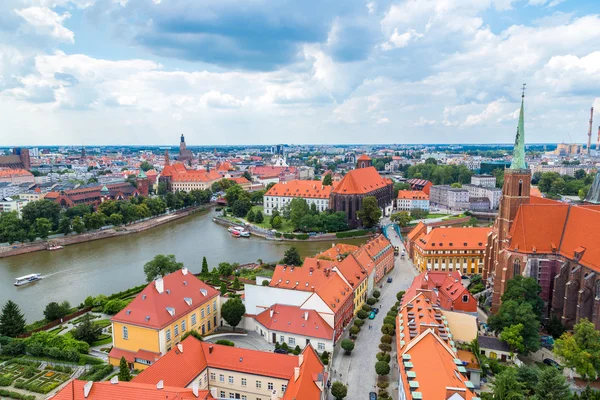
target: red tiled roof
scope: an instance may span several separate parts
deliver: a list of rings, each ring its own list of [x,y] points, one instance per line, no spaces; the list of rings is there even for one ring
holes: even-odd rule
[[[220,180],[222,177],[217,171],[213,170],[208,171],[206,170],[187,170],[183,172],[172,173],[172,182],[208,182]]]
[[[316,338],[320,338],[329,340],[333,340],[333,330],[317,312],[313,310],[303,309],[298,306],[292,306],[279,304],[275,304],[262,312],[255,317],[255,320],[268,329],[271,330]]]
[[[296,173],[298,168],[291,166],[286,167],[274,166],[254,166],[249,168],[252,175],[260,177],[269,176],[277,176],[283,173]]]
[[[381,176],[374,167],[368,167],[366,168],[360,168],[348,172],[334,189],[332,193],[345,194],[366,194],[385,187],[393,183],[389,179],[381,177]]]
[[[306,257],[302,267],[281,265],[277,265],[271,280],[269,286],[287,289],[292,289],[304,291],[317,291],[328,279],[326,269],[329,270],[338,263],[336,262],[316,258]]]
[[[84,396],[84,387],[88,382],[75,379],[70,382],[62,389],[52,396],[52,400],[114,400],[133,399],[156,400],[174,399],[189,400],[214,400],[209,391],[203,390],[198,390],[198,398],[193,393],[193,389],[189,389],[177,387],[165,386],[161,389],[157,389],[156,384],[143,384],[132,382],[119,382],[115,385],[108,381],[100,382],[94,382],[88,395]]]
[[[414,190],[416,191],[410,190],[400,190],[399,189],[397,198],[400,199],[424,200],[428,200],[429,196],[427,194],[422,191]]]
[[[446,228],[435,228],[429,233],[419,238],[418,245],[425,250],[442,250],[465,249],[471,249],[484,250],[486,245],[488,235],[492,229],[488,227],[450,227]]]
[[[356,160],[359,161],[370,161],[373,159],[366,154],[363,154]]]
[[[380,253],[384,251],[392,251],[393,247],[391,244],[391,242],[382,235],[377,235],[377,236],[367,241],[362,247],[367,251],[371,258],[373,258]]]
[[[336,314],[340,309],[348,298],[353,296],[353,291],[336,272],[330,276],[330,278],[317,290],[317,294]]]
[[[341,243],[339,243],[334,246],[316,255],[317,258],[321,258],[324,257],[333,260],[337,260],[338,255],[342,255],[356,251],[359,247],[354,245]]]
[[[201,281],[188,271],[184,276],[184,270],[179,270],[162,278],[164,289],[161,294],[157,291],[156,282],[149,283],[135,298],[128,306],[113,317],[111,321],[126,323],[151,328],[160,329],[216,297],[218,293],[215,289]],[[167,309],[173,309],[173,316]],[[186,300],[191,300],[191,306]]]
[[[4,177],[29,176],[33,176],[30,172],[24,169],[0,169],[0,178]]]
[[[324,373],[324,367],[319,357],[311,345],[309,343],[302,352],[303,361],[300,367],[300,372],[297,380],[293,374],[289,381],[284,395],[282,400],[316,400],[322,398],[322,389],[326,381],[326,377]]]
[[[332,186],[324,186],[321,182],[312,180],[290,180],[292,181],[278,183],[274,185],[265,194],[265,196],[271,196],[292,197],[328,199],[332,190]]]

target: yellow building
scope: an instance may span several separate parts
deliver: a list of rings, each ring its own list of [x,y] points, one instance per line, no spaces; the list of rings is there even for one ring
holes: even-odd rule
[[[491,232],[491,228],[468,227],[437,227],[428,232],[424,231],[415,237],[411,238],[412,261],[420,272],[427,270],[434,271],[457,271],[462,275],[482,274],[485,249],[488,234]]]
[[[129,305],[111,319],[112,325],[113,347],[109,355],[109,362],[113,365],[118,365],[123,356],[134,369],[144,369],[150,365],[180,342],[183,335],[190,330],[194,330],[203,335],[213,332],[220,322],[220,302],[219,293],[183,268],[151,283],[139,293]]]

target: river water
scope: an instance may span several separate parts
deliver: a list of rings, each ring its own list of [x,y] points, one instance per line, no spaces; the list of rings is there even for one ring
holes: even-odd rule
[[[222,261],[243,263],[254,262],[259,258],[269,263],[281,259],[286,249],[294,245],[302,256],[313,255],[331,246],[332,242],[276,242],[253,237],[248,239],[232,237],[225,227],[211,221],[214,211],[208,210],[140,233],[68,246],[59,251],[42,251],[0,259],[0,308],[9,298],[17,303],[30,323],[43,317],[43,309],[48,302],[68,300],[73,307],[82,302],[88,295],[111,294],[144,283],[143,265],[157,254],[172,254],[189,269],[195,273],[201,270],[202,256],[206,256],[210,270]],[[32,273],[40,273],[45,277],[40,281],[20,287],[14,287],[14,278]],[[364,240],[344,240],[348,243],[360,243]]]

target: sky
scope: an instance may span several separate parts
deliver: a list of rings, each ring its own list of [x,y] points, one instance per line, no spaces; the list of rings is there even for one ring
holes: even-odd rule
[[[0,0],[0,146],[27,145],[177,144],[181,133],[190,145],[341,143],[507,143],[514,142],[522,84],[526,83],[525,112],[525,136],[528,143],[587,142],[590,107],[595,105],[600,114],[600,1],[594,0],[138,0]],[[594,144],[600,119],[598,115],[592,132]]]

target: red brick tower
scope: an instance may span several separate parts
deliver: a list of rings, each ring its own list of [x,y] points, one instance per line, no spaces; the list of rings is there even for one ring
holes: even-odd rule
[[[149,184],[148,179],[146,175],[143,170],[140,170],[140,171],[136,178],[136,180],[137,188],[141,196],[147,197],[149,193]]]

